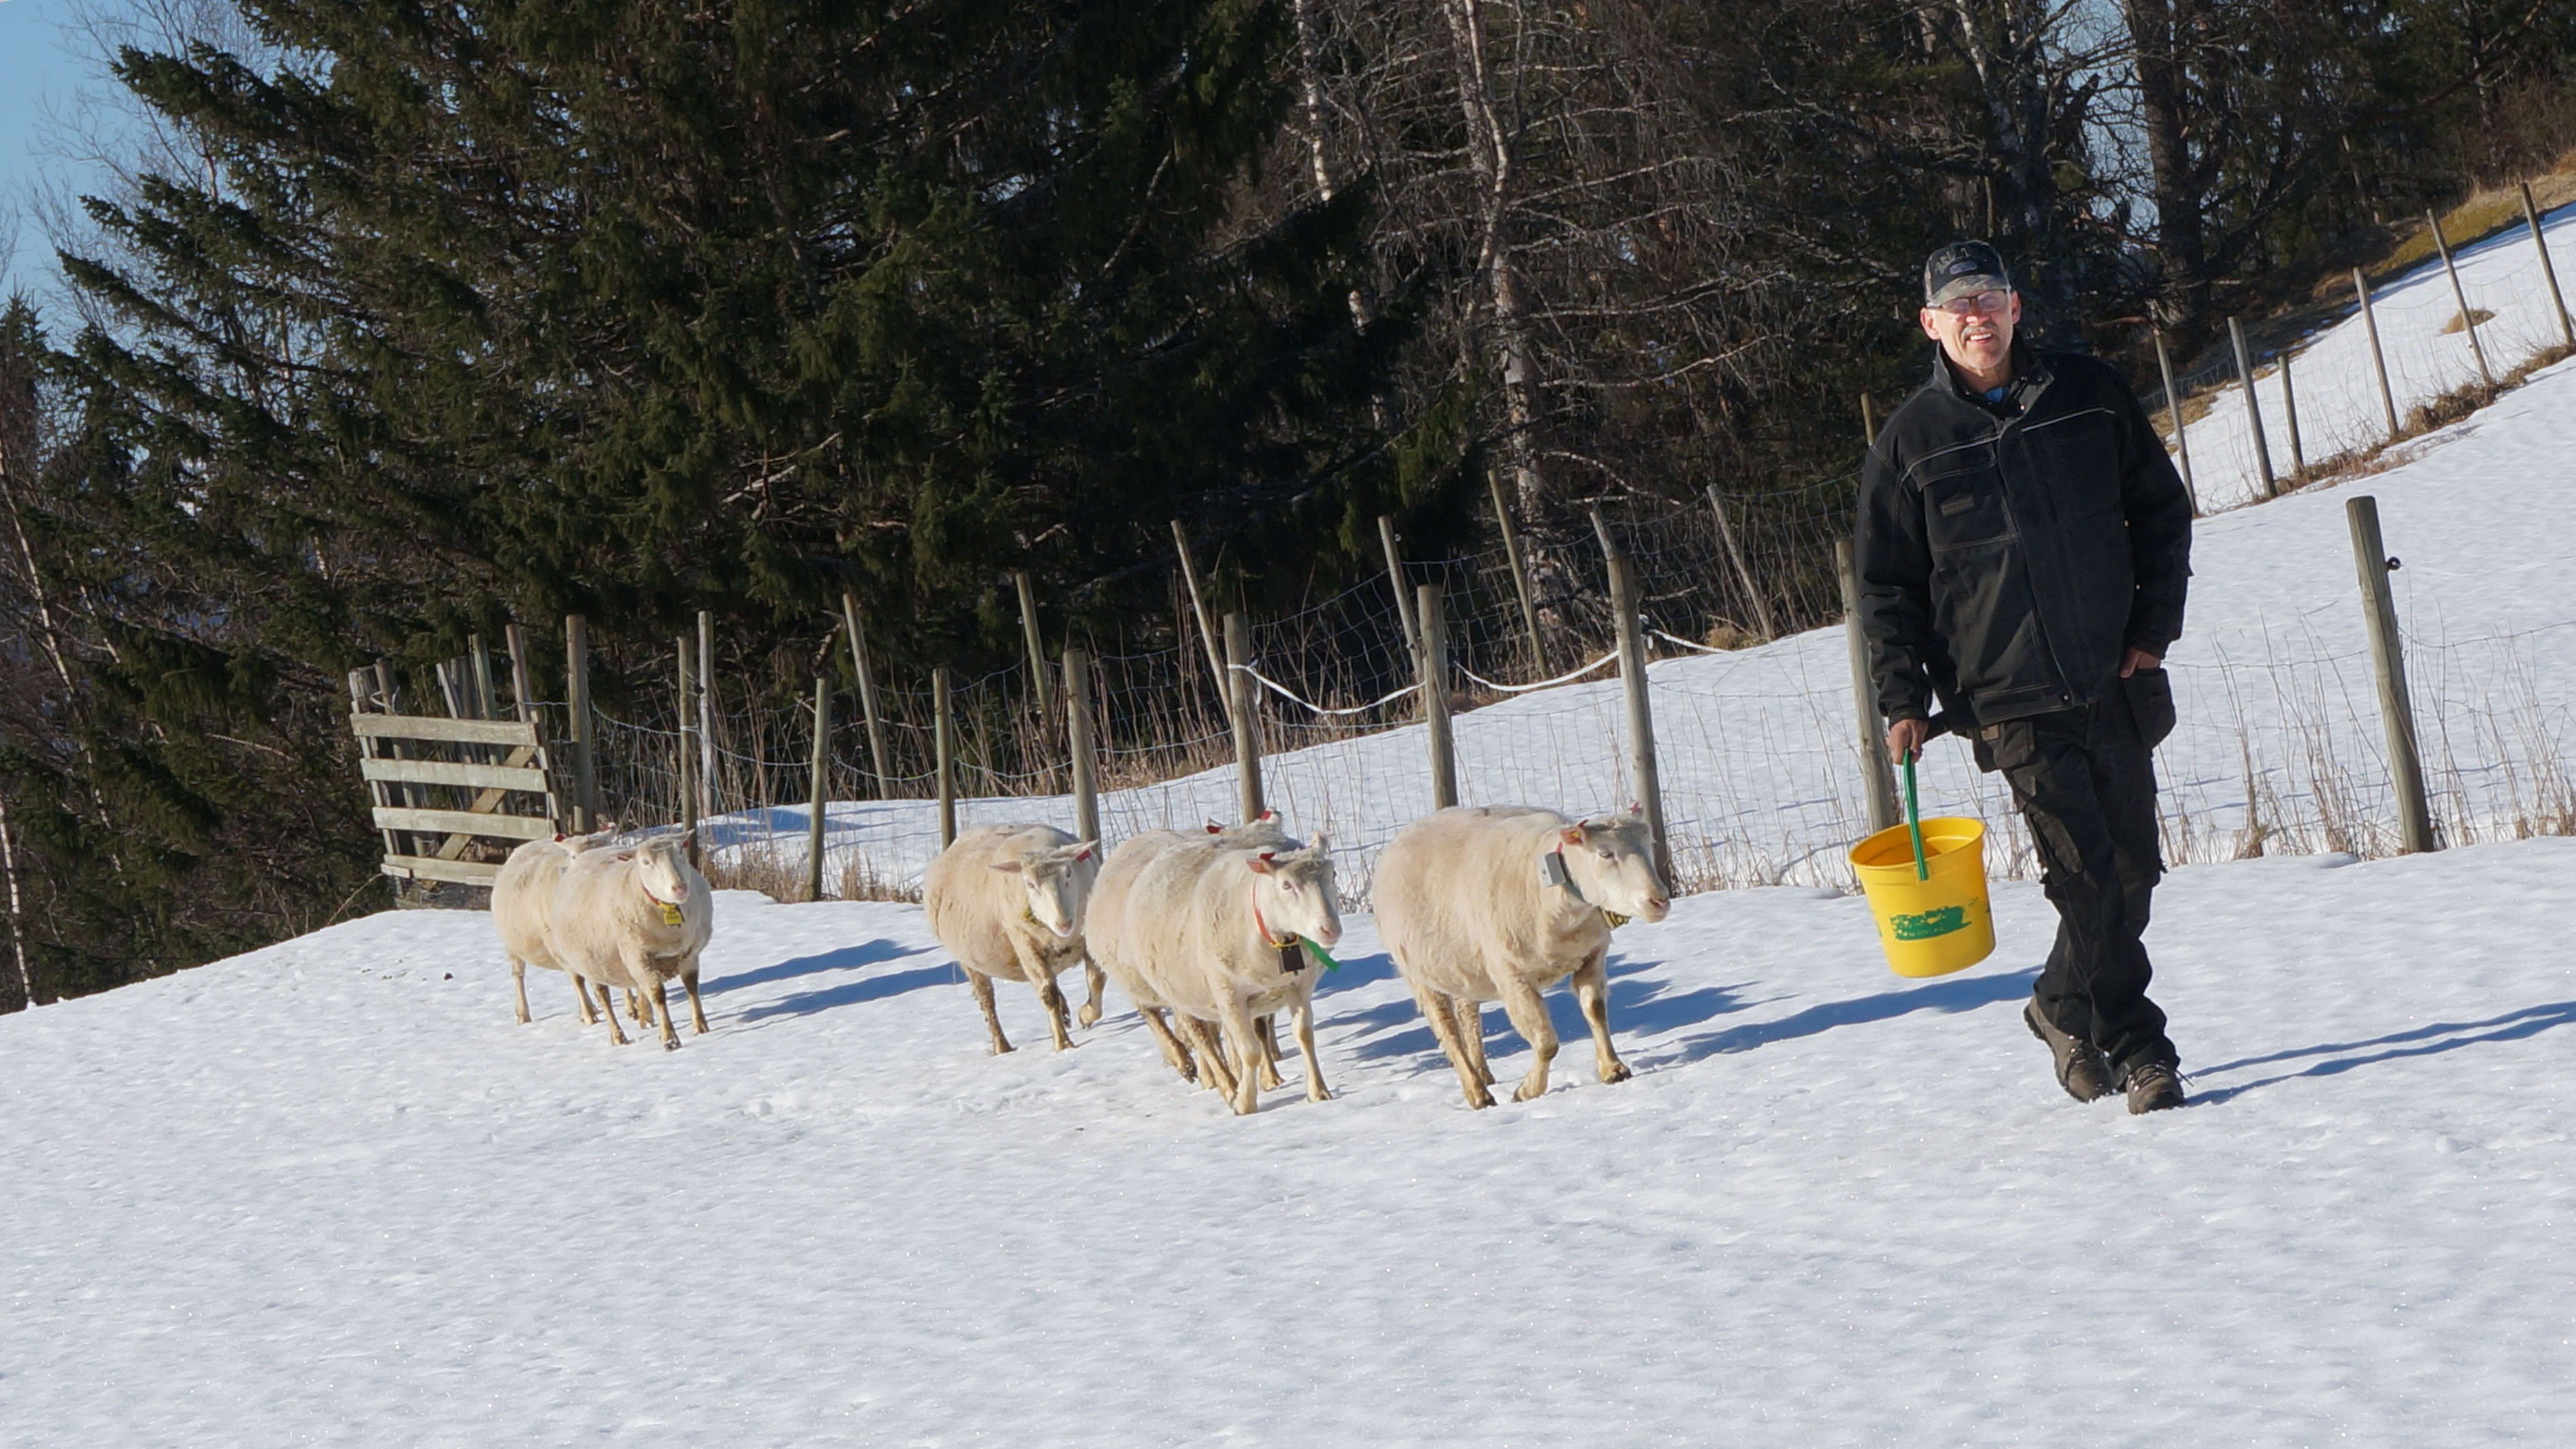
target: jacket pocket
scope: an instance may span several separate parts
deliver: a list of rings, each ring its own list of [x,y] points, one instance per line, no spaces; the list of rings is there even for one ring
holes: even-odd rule
[[[2177,712],[2169,674],[2164,668],[2140,668],[2121,682],[2141,740],[2152,750],[2171,734],[2177,723]]]
[[[1994,469],[1981,459],[1923,479],[1922,486],[1927,538],[1935,551],[1952,550],[2004,538],[2010,531],[2010,518],[2003,501],[2001,485]]]

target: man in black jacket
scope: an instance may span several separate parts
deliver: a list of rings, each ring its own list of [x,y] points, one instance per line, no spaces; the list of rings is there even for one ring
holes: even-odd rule
[[[2030,827],[2060,927],[2024,1019],[2051,1050],[2060,1086],[2086,1102],[2124,1086],[2132,1113],[2182,1105],[2184,1097],[2163,1013],[2146,995],[2152,970],[2140,940],[2161,866],[2150,751],[2173,726],[2172,693],[2160,661],[2183,626],[2192,505],[2140,403],[2110,367],[2079,355],[2037,354],[2014,340],[2022,304],[1997,253],[1982,241],[1945,246],[1927,261],[1921,326],[1939,346],[1929,381],[1894,412],[1875,442],[1863,473],[1856,540],[1862,615],[1891,756],[1902,761],[1929,739],[1936,696],[1947,726],[1969,736],[1980,768],[2004,772]]]

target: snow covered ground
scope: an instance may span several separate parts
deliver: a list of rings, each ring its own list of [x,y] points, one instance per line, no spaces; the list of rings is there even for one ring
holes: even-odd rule
[[[1321,1052],[1338,1100],[1309,1105],[1292,1082],[1244,1120],[1167,1072],[1123,1002],[1069,1054],[1049,1053],[1027,992],[1002,997],[1020,1053],[991,1057],[969,997],[909,906],[722,897],[708,971],[713,1032],[674,1055],[581,1029],[559,977],[530,982],[538,1021],[517,1026],[486,916],[389,912],[197,971],[0,1020],[0,1444],[29,1445],[1101,1444],[2554,1444],[2575,1412],[2576,1000],[2559,928],[2576,881],[2576,841],[2541,840],[2394,860],[2272,859],[2178,870],[2150,939],[2199,1102],[2156,1118],[2065,1100],[2016,1014],[2051,921],[2034,886],[2002,885],[1998,958],[1965,975],[1913,983],[1885,973],[1861,901],[1796,887],[1707,893],[1618,936],[1611,1011],[1634,1081],[1597,1085],[1570,1000],[1557,1087],[1539,1101],[1471,1113],[1361,918],[1319,1001]],[[1489,1027],[1506,1082],[1527,1058],[1495,1012]]]

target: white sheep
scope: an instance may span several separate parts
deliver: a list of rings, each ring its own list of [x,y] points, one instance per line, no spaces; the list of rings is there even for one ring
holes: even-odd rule
[[[931,929],[964,971],[987,1024],[996,1054],[1013,1051],[998,1021],[992,983],[994,977],[1030,982],[1047,1012],[1057,1051],[1071,1047],[1066,1001],[1056,983],[1056,975],[1081,960],[1090,976],[1092,1001],[1084,1008],[1084,1025],[1097,1022],[1103,976],[1085,952],[1084,914],[1098,868],[1095,842],[1081,842],[1051,826],[1022,824],[986,826],[965,831],[924,870],[923,907]]]
[[[1328,1099],[1313,1033],[1312,998],[1321,969],[1303,943],[1329,949],[1341,937],[1338,904],[1328,841],[1231,844],[1219,836],[1157,848],[1144,856],[1124,899],[1118,958],[1104,963],[1136,982],[1140,1003],[1163,1004],[1189,1020],[1218,1023],[1235,1062],[1232,1071],[1201,1035],[1202,1079],[1212,1075],[1238,1114],[1256,1111],[1263,1054],[1254,1020],[1284,1010],[1291,1012],[1305,1061],[1308,1098]]]
[[[1151,830],[1129,837],[1108,854],[1093,884],[1084,919],[1084,936],[1090,959],[1110,974],[1134,1003],[1169,1065],[1185,1079],[1200,1079],[1190,1048],[1177,1037],[1166,1018],[1167,1004],[1156,985],[1145,977],[1144,969],[1150,962],[1145,933],[1152,923],[1129,910],[1133,888],[1147,864],[1162,853],[1197,843],[1193,837],[1169,830]]]
[[[1372,885],[1380,936],[1461,1079],[1470,1106],[1490,1107],[1492,1076],[1485,1063],[1481,1002],[1500,999],[1515,1029],[1533,1047],[1534,1063],[1513,1095],[1524,1102],[1544,1093],[1558,1042],[1540,991],[1569,976],[1595,1042],[1597,1074],[1607,1084],[1631,1075],[1611,1045],[1607,1014],[1606,954],[1613,926],[1628,918],[1658,922],[1669,912],[1669,893],[1653,867],[1651,843],[1641,811],[1572,821],[1555,812],[1527,806],[1444,809],[1400,831],[1381,855]]]
[[[700,955],[712,936],[712,892],[706,880],[685,856],[693,836],[661,836],[621,849],[594,848],[569,859],[554,892],[549,934],[562,969],[594,984],[607,1014],[613,1041],[627,1043],[609,998],[610,986],[626,987],[649,1001],[666,1050],[680,1046],[663,991],[667,980],[679,977],[690,1001],[695,1034],[708,1031],[699,989]]]
[[[563,970],[548,932],[554,891],[570,859],[609,837],[605,833],[579,836],[561,835],[525,842],[513,850],[500,869],[492,889],[490,912],[513,973],[517,1020],[524,1024],[532,1020],[523,983],[525,968],[532,964],[546,969]],[[595,1022],[586,983],[579,976],[570,976],[584,1024]]]

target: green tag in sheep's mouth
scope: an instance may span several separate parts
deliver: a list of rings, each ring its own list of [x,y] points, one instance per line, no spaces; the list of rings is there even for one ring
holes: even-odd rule
[[[1329,971],[1339,971],[1340,964],[1320,946],[1310,939],[1299,937],[1298,942],[1315,961]]]

